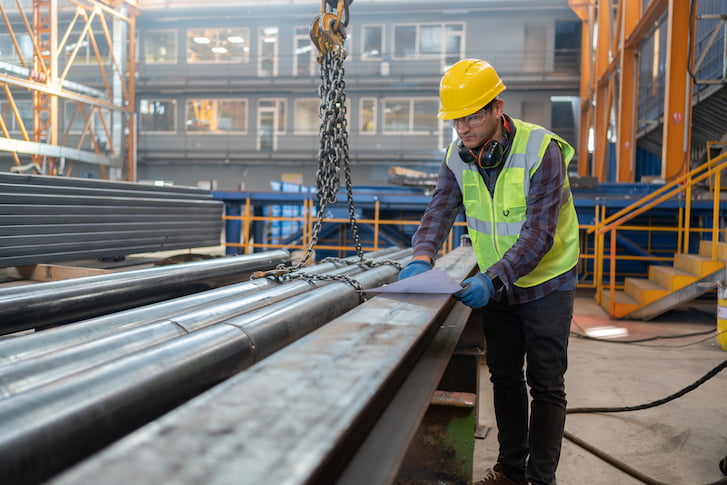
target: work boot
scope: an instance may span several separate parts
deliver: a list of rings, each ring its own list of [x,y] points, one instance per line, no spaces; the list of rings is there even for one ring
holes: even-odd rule
[[[503,468],[500,464],[496,464],[493,468],[488,469],[484,477],[473,485],[528,485],[528,481],[520,481],[512,479],[505,475]]]

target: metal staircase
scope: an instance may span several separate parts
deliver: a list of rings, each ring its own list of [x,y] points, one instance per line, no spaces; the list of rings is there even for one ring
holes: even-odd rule
[[[727,257],[727,243],[718,242],[718,260],[712,260],[712,242],[704,240],[699,243],[699,254],[680,253],[675,255],[673,266],[659,265],[650,265],[648,272],[648,279],[626,277],[624,281],[624,289],[615,291],[614,296],[614,312],[612,317],[619,318],[649,320],[666,312],[683,303],[690,301],[715,288],[716,282],[725,280],[725,257]],[[610,291],[603,289],[601,304],[608,311],[611,307]]]
[[[726,276],[727,244],[724,240],[724,232],[720,230],[721,220],[720,205],[724,188],[721,181],[722,170],[727,169],[727,151],[719,155],[630,205],[594,224],[587,232],[595,235],[594,261],[597,303],[607,310],[611,318],[621,318],[649,320],[714,289]],[[647,278],[624,277],[619,284],[617,278],[618,269],[617,234],[626,230],[629,222],[668,201],[672,203],[678,201],[680,210],[676,226],[670,229],[676,236],[676,248],[672,258],[655,257],[649,261]],[[699,227],[693,227],[692,209],[695,187],[708,186],[712,202],[711,221],[701,221]],[[697,251],[690,251],[689,242],[697,240]]]

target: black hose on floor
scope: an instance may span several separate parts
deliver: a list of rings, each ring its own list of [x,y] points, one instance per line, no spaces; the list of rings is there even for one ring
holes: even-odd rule
[[[641,405],[620,407],[589,407],[573,408],[565,410],[567,414],[588,413],[603,413],[633,411],[646,409],[664,404],[684,395],[693,390],[708,380],[727,367],[727,360],[715,367],[695,382],[671,395],[664,398]],[[575,444],[581,447],[610,464],[648,485],[668,485],[665,483],[652,478],[640,472],[632,467],[564,430],[564,437]],[[726,477],[706,485],[727,485],[727,479]]]
[[[688,386],[667,397],[648,403],[634,406],[616,407],[592,407],[572,408],[565,411],[569,414],[582,413],[596,413],[619,412],[631,411],[647,409],[653,407],[664,404],[684,395],[689,392],[695,389],[708,380],[727,367],[727,359],[715,367],[702,377]]]

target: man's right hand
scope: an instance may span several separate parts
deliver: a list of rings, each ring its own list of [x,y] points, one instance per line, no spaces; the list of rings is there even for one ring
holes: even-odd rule
[[[432,269],[432,265],[429,261],[423,260],[411,260],[400,272],[398,276],[398,280],[402,280],[416,275],[427,271]]]

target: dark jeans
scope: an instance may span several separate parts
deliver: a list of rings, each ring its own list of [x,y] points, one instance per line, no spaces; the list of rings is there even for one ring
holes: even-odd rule
[[[491,301],[482,311],[488,366],[493,386],[494,406],[498,431],[499,451],[498,462],[518,480],[526,478],[535,485],[556,485],[555,473],[559,460],[566,413],[564,376],[567,366],[567,347],[573,308],[574,289],[554,292],[538,300],[518,305],[509,305],[505,302]],[[528,427],[528,400],[526,380],[532,397],[530,423]]]

